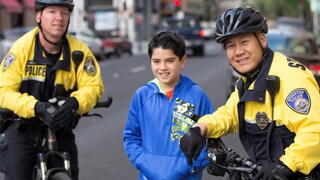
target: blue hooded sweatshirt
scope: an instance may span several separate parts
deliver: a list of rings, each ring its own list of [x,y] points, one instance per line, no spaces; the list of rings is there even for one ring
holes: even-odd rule
[[[157,79],[151,81],[138,89],[135,93],[131,101],[127,123],[124,132],[124,149],[131,162],[140,172],[139,179],[158,180],[201,179],[202,173],[208,162],[205,147],[198,159],[194,161],[193,166],[189,166],[186,158],[179,147],[180,139],[195,122],[190,117],[194,114],[202,116],[206,114],[213,113],[213,108],[209,99],[203,90],[189,78],[181,75],[179,81],[176,85],[171,100],[161,90]]]

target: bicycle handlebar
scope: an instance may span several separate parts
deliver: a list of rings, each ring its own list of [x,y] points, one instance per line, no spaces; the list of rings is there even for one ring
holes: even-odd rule
[[[214,139],[216,138],[209,138],[207,146],[207,152],[210,162],[207,168],[208,173],[215,176],[224,176],[226,172],[230,174],[231,172],[235,172],[239,174],[241,180],[252,180],[256,174],[262,170],[262,165],[259,163],[255,163],[248,158],[242,157],[233,150],[229,148],[228,149],[220,138]],[[312,174],[296,177],[297,180],[316,180],[319,175]]]
[[[208,141],[208,148],[207,153],[210,160],[210,162],[207,168],[208,173],[215,176],[224,176],[225,173],[236,172],[242,173],[242,179],[248,180],[253,178],[262,168],[263,167],[259,164],[255,163],[248,158],[246,158],[242,157],[233,150],[226,147],[225,145],[220,138],[209,138]]]
[[[13,112],[10,110],[4,108],[0,108],[0,114],[5,115],[11,115]]]
[[[94,107],[95,108],[106,108],[110,107],[111,103],[112,104],[113,99],[110,95],[106,101],[102,101],[98,102],[97,103]]]
[[[101,101],[97,102],[97,104],[93,107],[96,108],[107,108],[111,106],[113,99],[110,95],[106,101]],[[0,106],[0,114],[3,115],[11,115],[14,113],[10,110],[5,108],[1,108]]]

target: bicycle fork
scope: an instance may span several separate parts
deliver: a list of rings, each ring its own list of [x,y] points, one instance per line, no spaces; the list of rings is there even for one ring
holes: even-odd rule
[[[41,153],[43,152],[38,153],[38,171],[40,178],[39,180],[47,180],[48,178],[48,174],[54,171],[60,171],[62,170],[66,172],[70,177],[71,175],[70,157],[69,154],[66,152],[61,152],[61,153],[57,151],[57,142],[55,132],[49,128],[48,129],[48,135],[47,139],[48,147],[48,151],[44,153]],[[48,170],[47,164],[47,160],[49,157],[50,156],[56,156],[60,157],[63,161],[63,167],[65,168],[60,167],[56,168],[49,168]]]
[[[45,155],[44,153],[39,153],[38,156],[39,164],[39,168],[40,168],[38,173],[40,173],[39,175],[41,176],[41,180],[47,180],[47,176],[48,170]],[[63,162],[65,171],[67,172],[69,176],[71,176],[70,159],[69,155],[66,151],[59,155],[63,158]],[[49,170],[50,172],[50,169]]]

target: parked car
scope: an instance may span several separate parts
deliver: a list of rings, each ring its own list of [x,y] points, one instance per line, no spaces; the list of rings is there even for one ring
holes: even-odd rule
[[[303,31],[289,32],[285,32],[281,30],[277,30],[273,31],[271,30],[266,37],[268,37],[269,47],[275,51],[278,51],[283,53],[289,57],[291,57],[296,60],[303,64],[311,70],[320,86],[320,53],[317,45],[315,36],[311,33]]]
[[[200,34],[204,39],[209,40],[213,40],[215,38],[216,28],[216,22],[214,21],[212,22],[210,22],[202,23],[201,28],[202,26],[202,31],[201,29]]]
[[[279,29],[285,29],[289,30],[290,29],[296,29],[305,30],[305,25],[303,19],[301,18],[293,17],[282,16],[278,17],[278,18],[276,22],[276,27]]]
[[[4,44],[4,39],[5,39],[3,35],[1,33],[0,36],[0,64],[1,62],[4,57],[6,53],[6,51],[3,44]]]
[[[267,35],[268,43],[269,46],[273,51],[277,51],[282,53],[289,57],[293,58],[303,64],[310,69],[314,76],[319,86],[320,86],[320,53],[316,43],[316,39],[314,35],[308,32],[302,30],[290,31],[286,31],[279,29],[270,29]],[[233,92],[234,86],[234,82],[240,77],[233,69],[232,74],[231,89]]]
[[[161,24],[160,31],[167,30],[176,32],[180,35],[185,39],[186,49],[186,53],[189,54],[198,54],[202,56],[204,55],[204,44],[205,42],[203,36],[205,35],[203,30],[200,26],[192,17],[186,16],[178,17],[180,16],[176,16],[172,17],[168,17],[163,19]]]
[[[124,53],[126,53],[130,55],[132,55],[132,43],[127,39],[123,37],[117,36],[108,36],[110,37],[106,37],[102,38],[103,50],[104,55],[106,56],[115,55],[119,57],[120,56]]]
[[[68,33],[74,36],[75,38],[80,40],[87,44],[90,49],[94,55],[98,60],[104,58],[103,50],[103,46],[102,41],[99,37],[96,36],[92,30],[88,29],[70,29],[69,28]]]
[[[21,27],[4,30],[0,32],[0,62],[4,57],[5,55],[9,50],[15,41],[20,37],[35,27],[31,26],[29,27]]]
[[[34,28],[33,26],[29,27],[22,27],[5,30],[1,32],[0,33],[0,47],[1,45],[0,52],[0,58],[2,59],[9,50],[14,42],[20,37],[26,33]],[[86,30],[70,30],[67,32],[73,35],[78,39],[84,41],[89,47],[96,57],[103,57],[102,54],[102,43],[100,39],[96,37],[92,31],[88,29]]]

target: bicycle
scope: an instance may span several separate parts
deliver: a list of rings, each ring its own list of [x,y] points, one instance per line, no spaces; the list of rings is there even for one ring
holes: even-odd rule
[[[46,142],[45,144],[41,144],[44,150],[37,153],[37,162],[34,168],[33,176],[32,180],[72,180],[71,175],[70,158],[68,152],[60,152],[57,146],[57,141],[55,132],[56,131],[47,126],[47,136],[45,140]],[[102,101],[97,103],[94,108],[109,108],[112,102],[112,97],[108,97],[107,101]],[[47,163],[50,158],[56,158],[63,162],[63,166],[57,166],[48,168]],[[5,116],[12,115],[11,111],[6,109],[0,108],[0,115]],[[18,123],[22,119],[18,117],[11,118],[3,119],[5,125],[9,121],[17,121]],[[81,117],[96,116],[102,118],[101,114],[89,114],[87,113],[79,116],[79,120]]]
[[[226,173],[236,175],[235,179],[240,180],[252,180],[257,173],[262,169],[262,165],[258,163],[253,162],[248,158],[240,156],[238,153],[231,149],[226,147],[226,146],[220,138],[207,138],[207,154],[209,159],[209,163],[207,167],[207,172],[214,176],[224,176]],[[320,177],[316,169],[310,175],[306,175],[302,177],[297,178],[296,180],[316,180]]]

